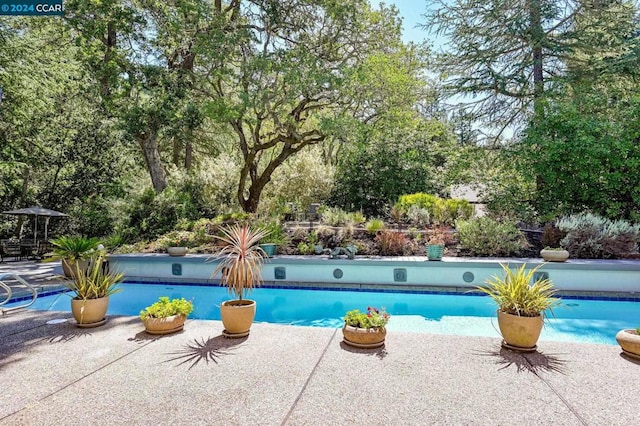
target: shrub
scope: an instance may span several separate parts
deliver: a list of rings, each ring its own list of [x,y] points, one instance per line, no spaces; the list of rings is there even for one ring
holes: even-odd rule
[[[374,234],[384,229],[385,227],[384,221],[380,219],[374,218],[375,219],[370,219],[365,225],[365,229],[368,233],[373,234]]]
[[[474,208],[468,201],[461,199],[443,199],[433,195],[420,193],[414,194],[407,194],[400,197],[394,208],[398,210],[406,218],[412,223],[418,226],[431,222],[438,224],[452,224],[459,219],[469,219],[473,214]]]
[[[260,228],[266,233],[265,237],[261,239],[260,243],[264,244],[269,243],[276,244],[282,246],[287,244],[289,239],[281,223],[277,220],[270,220],[256,225]]]
[[[315,253],[315,248],[314,244],[302,242],[300,242],[297,247],[297,250],[299,254],[304,255],[310,255]]]
[[[431,216],[428,209],[421,207],[417,205],[413,205],[409,207],[407,213],[407,217],[410,223],[415,226],[424,227],[430,223]]]
[[[445,219],[445,223],[451,224],[455,223],[456,220],[461,219],[466,220],[472,217],[474,212],[474,208],[472,204],[466,200],[462,199],[446,199],[444,203]]]
[[[404,249],[408,242],[404,234],[400,232],[390,231],[381,231],[376,237],[376,241],[378,242],[380,254],[386,256],[402,255],[404,253]]]
[[[566,235],[560,243],[570,252],[573,257],[584,258],[613,258],[635,252],[640,236],[640,226],[632,225],[623,220],[614,221],[589,213],[583,213],[561,218],[556,225],[560,230],[566,232]]]
[[[472,256],[508,256],[517,254],[527,247],[527,243],[523,235],[518,229],[513,222],[507,221],[499,222],[487,217],[481,217],[468,220],[459,220],[456,225],[459,236],[460,244],[463,249],[468,251]]]
[[[348,221],[349,221],[355,224],[362,224],[366,222],[366,218],[364,214],[360,211],[358,211],[354,212],[348,213]]]
[[[406,194],[399,197],[398,202],[394,205],[402,214],[406,216],[409,210],[412,206],[416,206],[428,210],[430,213],[434,211],[436,203],[439,198],[438,196],[422,193],[416,193],[414,194]]]
[[[321,216],[321,222],[334,227],[342,226],[349,222],[349,214],[343,210],[337,207],[326,207],[322,209]]]

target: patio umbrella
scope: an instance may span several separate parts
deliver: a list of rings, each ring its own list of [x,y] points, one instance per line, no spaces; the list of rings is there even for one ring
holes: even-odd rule
[[[25,208],[15,210],[3,211],[2,214],[15,215],[20,215],[35,216],[34,231],[34,243],[38,242],[37,241],[37,226],[38,216],[42,216],[45,217],[45,223],[44,240],[47,241],[48,225],[49,221],[51,217],[68,217],[68,215],[54,210],[47,209],[37,206]]]

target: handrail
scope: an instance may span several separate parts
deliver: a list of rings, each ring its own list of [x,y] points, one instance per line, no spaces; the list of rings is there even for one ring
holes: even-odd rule
[[[26,308],[32,305],[36,300],[38,295],[36,289],[34,288],[26,281],[18,275],[14,273],[8,273],[0,274],[0,285],[7,293],[7,297],[5,301],[0,302],[0,306],[4,305],[11,299],[12,293],[11,286],[8,285],[3,281],[8,278],[12,278],[17,281],[28,289],[32,294],[32,300],[25,304],[10,307],[6,308],[0,308],[0,312],[4,315],[9,312],[20,309]]]

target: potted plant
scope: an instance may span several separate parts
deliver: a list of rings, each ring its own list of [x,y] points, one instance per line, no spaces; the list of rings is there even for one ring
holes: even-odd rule
[[[265,236],[260,239],[259,245],[268,257],[272,257],[277,254],[277,249],[279,245],[287,245],[288,239],[285,231],[281,224],[277,221],[270,221],[261,226],[261,228],[264,232]]]
[[[635,359],[640,360],[640,327],[635,329],[627,329],[621,330],[616,334],[616,339],[622,350],[624,354]]]
[[[443,231],[439,229],[435,229],[429,237],[426,249],[428,260],[433,261],[440,261],[443,257],[446,240],[446,237]]]
[[[244,295],[261,283],[261,268],[266,258],[266,254],[258,244],[261,239],[265,237],[266,233],[263,229],[253,229],[248,225],[242,226],[234,225],[228,228],[221,228],[223,235],[215,237],[224,245],[212,258],[222,258],[211,277],[221,274],[221,284],[227,286],[230,293],[235,295],[236,299],[223,302],[220,307],[222,321],[225,328],[223,335],[234,338],[244,337],[248,335],[256,312],[256,301],[242,298]]]
[[[98,247],[99,243],[98,238],[93,237],[89,238],[84,236],[63,236],[50,241],[53,248],[51,257],[47,258],[47,261],[61,261],[62,268],[65,276],[72,279],[77,263],[81,271],[86,271],[88,264],[88,260]]]
[[[73,293],[71,304],[72,313],[79,327],[94,327],[102,325],[106,322],[105,316],[108,309],[109,301],[109,296],[122,290],[116,286],[122,281],[124,274],[120,273],[113,273],[105,272],[105,267],[104,260],[107,254],[103,251],[98,249],[89,260],[89,264],[86,271],[82,271],[80,264],[76,263],[71,281],[64,282],[65,284]]]
[[[345,344],[359,348],[377,348],[383,346],[385,342],[386,332],[386,325],[390,317],[384,308],[378,309],[374,307],[368,307],[366,314],[357,310],[348,311],[344,317],[345,323],[342,330]]]
[[[169,297],[163,296],[157,301],[140,312],[140,317],[145,327],[146,332],[157,335],[170,334],[182,330],[187,317],[193,310],[193,303],[183,298],[170,300]]]
[[[505,273],[503,277],[494,276],[485,282],[489,285],[485,287],[475,287],[480,291],[490,296],[498,305],[498,325],[503,338],[503,347],[520,351],[536,351],[537,343],[547,311],[551,314],[553,308],[559,305],[560,301],[554,297],[555,291],[552,282],[548,278],[540,279],[533,282],[534,274],[542,265],[526,271],[526,264],[515,270],[510,269],[506,264],[500,264]]]
[[[569,255],[568,251],[561,247],[551,247],[547,246],[539,252],[544,261],[559,262],[564,262],[568,259]]]
[[[164,244],[168,254],[173,257],[178,257],[187,255],[189,243],[189,238],[185,235],[179,234],[179,233],[166,239]]]

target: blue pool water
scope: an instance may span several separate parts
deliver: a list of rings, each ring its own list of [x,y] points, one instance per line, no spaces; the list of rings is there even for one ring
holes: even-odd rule
[[[455,295],[290,289],[256,288],[249,297],[258,303],[255,322],[260,322],[325,327],[342,327],[342,318],[347,310],[355,309],[366,310],[367,306],[385,307],[392,316],[387,327],[389,331],[417,332],[497,337],[496,305],[490,298],[470,295]],[[640,303],[634,302],[566,299],[561,307],[554,310],[555,318],[551,318],[542,333],[540,340],[546,340],[616,344],[615,335],[618,330],[625,328],[634,328],[640,324]],[[144,308],[157,300],[159,296],[182,297],[194,301],[194,311],[189,318],[220,320],[219,305],[230,298],[226,288],[201,286],[154,284],[122,284],[123,291],[112,296],[108,313],[112,315],[136,315]],[[59,294],[39,298],[31,309],[63,311],[70,311],[69,295]]]

